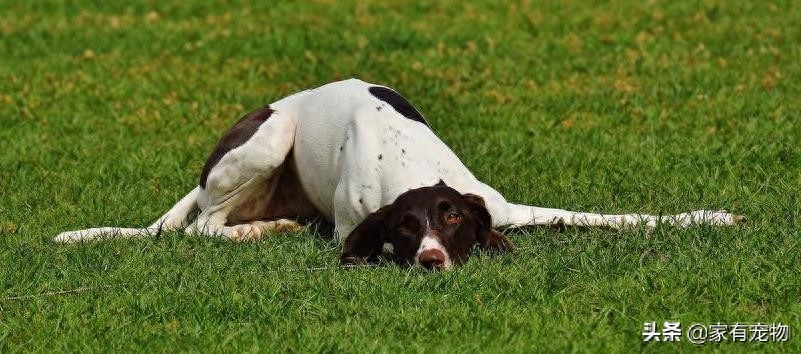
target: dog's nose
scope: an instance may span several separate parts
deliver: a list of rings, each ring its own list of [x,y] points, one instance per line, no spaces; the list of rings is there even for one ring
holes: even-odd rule
[[[443,268],[445,260],[445,254],[441,250],[437,249],[429,249],[420,253],[418,257],[418,262],[424,267],[428,269],[439,269]]]

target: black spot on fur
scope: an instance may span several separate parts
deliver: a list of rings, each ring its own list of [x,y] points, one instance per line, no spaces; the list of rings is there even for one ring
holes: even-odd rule
[[[409,119],[422,123],[427,126],[428,125],[421,113],[410,104],[406,99],[396,92],[386,87],[374,86],[368,89],[371,94],[377,98],[389,104],[400,114]]]
[[[378,160],[382,160],[383,159],[383,155],[381,154],[378,155]]]
[[[240,119],[220,140],[217,145],[208,158],[202,170],[199,183],[201,187],[206,188],[207,179],[211,170],[222,158],[227,152],[242,145],[246,142],[254,135],[257,130],[274,112],[269,106],[265,107],[247,114]]]

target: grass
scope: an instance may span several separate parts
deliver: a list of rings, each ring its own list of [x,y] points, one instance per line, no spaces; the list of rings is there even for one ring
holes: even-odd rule
[[[679,320],[685,330],[692,323],[783,323],[792,326],[789,343],[720,343],[701,347],[709,351],[801,351],[801,264],[799,244],[801,165],[799,116],[801,88],[801,11],[797,2],[651,1],[441,2],[437,3],[336,1],[250,3],[237,1],[194,2],[177,5],[165,2],[34,1],[0,2],[0,224],[0,352],[347,351],[408,352],[675,351],[694,350],[684,337],[682,343],[642,343],[643,322]],[[222,133],[243,113],[300,89],[351,76],[394,86],[421,110],[439,136],[452,147],[477,176],[517,202],[587,211],[672,213],[703,208],[724,208],[750,217],[743,227],[640,230],[530,230],[509,232],[520,251],[500,258],[474,257],[462,268],[437,274],[391,266],[342,270],[337,267],[338,246],[325,233],[277,234],[260,242],[238,244],[167,233],[155,239],[56,247],[50,239],[60,231],[102,225],[144,226],[195,185],[204,159]]]

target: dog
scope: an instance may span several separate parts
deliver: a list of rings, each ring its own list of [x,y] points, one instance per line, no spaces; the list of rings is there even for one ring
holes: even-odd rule
[[[107,237],[142,237],[166,231],[184,230],[187,234],[217,236],[234,240],[260,239],[265,232],[300,228],[298,221],[321,217],[333,223],[335,240],[344,243],[340,259],[343,264],[373,262],[384,253],[399,263],[416,264],[433,269],[449,268],[465,262],[475,246],[489,253],[501,253],[513,250],[512,242],[494,228],[544,225],[625,228],[641,225],[651,229],[660,223],[685,227],[696,225],[732,225],[742,222],[745,218],[724,211],[702,210],[667,216],[635,214],[612,215],[578,212],[510,203],[496,190],[478,180],[451,150],[435,134],[421,113],[396,91],[388,87],[351,78],[296,93],[245,115],[222,137],[211,153],[201,171],[198,185],[147,228],[102,227],[61,233],[53,240],[63,243],[85,241]]]

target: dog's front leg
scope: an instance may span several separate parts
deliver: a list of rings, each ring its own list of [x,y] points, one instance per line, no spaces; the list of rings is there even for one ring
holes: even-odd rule
[[[723,226],[741,224],[746,219],[741,215],[732,214],[722,210],[702,210],[672,215],[624,214],[602,214],[570,211],[559,209],[545,208],[513,204],[509,203],[507,207],[505,225],[510,226],[547,225],[558,225],[588,227],[608,227],[620,229],[642,226],[652,228],[661,223],[682,227],[701,225]]]
[[[491,187],[479,181],[474,181],[461,190],[478,195],[485,200],[487,208],[492,217],[494,227],[548,226],[560,225],[567,226],[592,227],[606,227],[621,229],[643,226],[649,228],[655,227],[661,223],[682,227],[688,227],[696,225],[707,225],[722,226],[742,223],[746,219],[741,215],[732,214],[722,210],[702,210],[672,215],[624,214],[605,214],[570,211],[561,209],[547,208],[509,203],[501,194]]]

